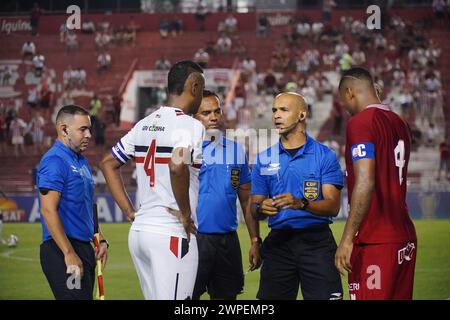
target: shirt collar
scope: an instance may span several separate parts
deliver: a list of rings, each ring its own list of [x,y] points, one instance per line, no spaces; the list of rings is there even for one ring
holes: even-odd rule
[[[391,111],[390,107],[388,105],[384,104],[371,104],[367,106],[366,105],[366,109],[372,108],[376,108],[381,109],[387,111]]]
[[[78,154],[76,153],[67,146],[62,143],[58,138],[55,143],[55,147],[61,150],[68,155],[71,159],[79,161],[78,160],[83,157],[81,154]]]
[[[218,142],[214,142],[218,147],[220,145],[225,148],[227,143],[227,140],[224,135],[222,135]],[[204,140],[202,144],[203,147],[205,147],[212,143],[213,141],[209,140]]]
[[[309,154],[313,153],[313,147],[314,139],[312,138],[305,132],[306,140],[305,144],[299,148],[299,149],[293,158],[299,157],[300,156],[304,154]],[[281,143],[281,138],[278,143],[279,147],[279,153],[285,152],[288,153]]]

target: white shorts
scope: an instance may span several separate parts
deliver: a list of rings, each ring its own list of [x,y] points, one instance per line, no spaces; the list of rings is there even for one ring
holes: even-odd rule
[[[17,145],[24,144],[24,137],[22,136],[13,136],[11,141],[13,145]]]
[[[129,236],[129,248],[133,262],[139,278],[142,291],[146,300],[179,300],[192,299],[192,295],[197,274],[198,260],[198,253],[197,242],[195,236],[191,236],[189,245],[186,239],[178,236],[173,236],[130,229]]]

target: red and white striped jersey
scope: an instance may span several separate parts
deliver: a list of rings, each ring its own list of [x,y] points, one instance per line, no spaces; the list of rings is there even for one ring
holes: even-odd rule
[[[134,230],[148,231],[171,235],[183,236],[185,233],[182,225],[176,217],[168,211],[169,208],[179,210],[172,190],[170,178],[169,163],[172,156],[172,151],[180,147],[189,149],[191,162],[189,167],[190,173],[189,196],[193,218],[196,223],[196,213],[199,185],[199,172],[202,160],[202,143],[204,136],[204,127],[199,121],[184,113],[181,109],[163,106],[137,123],[112,149],[112,154],[121,165],[134,157],[136,165],[136,172],[138,189],[139,207],[132,226]]]

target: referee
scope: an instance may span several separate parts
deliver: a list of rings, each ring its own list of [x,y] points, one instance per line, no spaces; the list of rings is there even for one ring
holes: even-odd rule
[[[211,299],[230,300],[235,300],[237,295],[243,290],[244,280],[242,257],[238,235],[236,231],[238,226],[236,200],[239,198],[250,237],[251,244],[249,254],[250,271],[260,268],[261,260],[259,253],[260,246],[259,223],[251,214],[248,207],[251,185],[251,175],[243,147],[235,142],[224,137],[221,131],[223,124],[219,97],[211,91],[204,90],[201,104],[195,118],[203,124],[211,138],[207,138],[203,143],[203,161],[200,173],[200,186],[197,213],[198,226],[197,239],[199,254],[199,263],[193,296],[193,300],[199,299],[204,292],[208,292]]]
[[[40,256],[41,266],[56,299],[73,300],[92,300],[95,275],[96,259],[101,259],[103,269],[106,263],[107,257],[106,253],[108,244],[100,233],[100,247],[98,251],[94,251],[91,242],[94,234],[93,207],[94,184],[91,171],[87,161],[81,154],[87,148],[91,135],[91,124],[88,111],[76,105],[68,105],[61,108],[56,117],[57,140],[40,161],[37,176],[37,184],[39,191],[39,201],[43,234],[43,242],[40,247]]]
[[[339,274],[334,264],[334,257],[337,247],[329,226],[332,221],[332,217],[338,214],[340,207],[340,191],[343,186],[343,175],[335,153],[306,134],[306,122],[307,115],[305,99],[300,95],[288,92],[280,94],[274,99],[272,119],[281,136],[279,142],[260,154],[252,170],[252,214],[261,219],[269,217],[270,232],[262,244],[261,251],[263,262],[261,270],[260,284],[257,299],[296,299],[300,284],[303,298],[319,300],[326,299],[335,300],[342,299],[342,287]]]

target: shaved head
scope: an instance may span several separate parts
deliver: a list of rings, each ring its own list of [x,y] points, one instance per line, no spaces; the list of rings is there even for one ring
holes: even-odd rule
[[[285,92],[277,95],[274,102],[280,105],[284,105],[288,107],[291,107],[297,110],[297,108],[299,113],[307,110],[307,106],[306,99],[301,95],[297,93],[293,92]]]
[[[355,67],[344,72],[339,83],[339,93],[341,100],[348,111],[353,115],[364,109],[367,105],[375,103],[380,103],[379,93],[375,86],[371,74],[366,69],[359,67]]]
[[[366,69],[360,67],[356,67],[348,70],[344,72],[341,78],[339,85],[339,91],[344,90],[348,88],[353,88],[353,90],[361,90],[370,91],[375,94],[376,92],[372,76]]]

